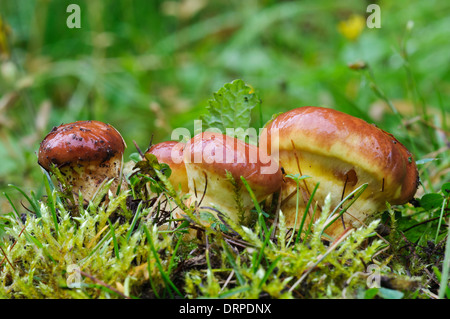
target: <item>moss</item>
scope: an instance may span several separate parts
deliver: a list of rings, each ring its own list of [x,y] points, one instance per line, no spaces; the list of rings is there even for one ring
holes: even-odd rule
[[[116,195],[109,193],[107,201],[102,200],[111,185],[107,183],[88,206],[80,206],[76,214],[66,206],[57,191],[48,189],[47,197],[35,203],[38,211],[27,214],[24,220],[19,219],[19,212],[15,211],[3,217],[3,237],[1,247],[6,254],[0,267],[0,296],[4,298],[194,298],[204,297],[227,298],[363,298],[381,296],[375,292],[382,288],[401,291],[410,297],[423,286],[423,279],[407,276],[405,268],[397,259],[385,254],[400,251],[400,244],[390,244],[389,240],[398,240],[399,233],[391,233],[386,239],[376,233],[381,220],[375,220],[363,227],[348,232],[332,243],[322,236],[325,224],[333,210],[328,201],[317,220],[304,236],[292,241],[283,214],[279,211],[278,222],[274,225],[271,218],[276,212],[258,212],[259,219],[252,227],[245,227],[226,220],[228,228],[201,226],[195,219],[198,213],[195,207],[182,206],[188,218],[173,229],[165,227],[156,219],[147,217],[163,210],[163,205],[148,194],[139,199],[140,190],[122,190]],[[154,162],[152,168],[139,164],[152,174],[151,187],[160,191],[152,196],[164,195],[175,206],[183,202],[176,194],[158,165]],[[190,228],[195,228],[203,235],[201,240],[185,241],[184,233]],[[392,212],[392,230],[396,229],[396,221]],[[432,256],[429,246],[421,254]],[[414,269],[423,266],[418,258],[416,266],[410,265]],[[378,279],[378,286],[373,287],[374,279]]]

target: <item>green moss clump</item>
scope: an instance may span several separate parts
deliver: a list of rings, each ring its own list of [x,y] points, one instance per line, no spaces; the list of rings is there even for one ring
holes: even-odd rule
[[[196,221],[199,215],[195,207],[187,207],[174,191],[163,172],[164,167],[150,161],[152,178],[136,175],[136,178],[145,178],[145,183],[137,181],[115,195],[108,191],[110,183],[106,183],[93,201],[87,206],[80,205],[77,211],[67,208],[60,193],[47,186],[47,196],[40,200],[27,197],[35,211],[27,213],[24,219],[16,209],[2,218],[2,262],[0,268],[0,297],[5,298],[238,298],[372,298],[396,292],[404,296],[403,289],[411,293],[419,289],[418,280],[402,280],[401,269],[394,272],[387,266],[392,258],[377,260],[376,256],[390,247],[389,242],[377,234],[378,219],[359,229],[351,230],[332,242],[323,237],[323,230],[333,209],[327,200],[319,218],[300,236],[294,236],[286,227],[283,214],[280,210],[277,223],[273,223],[274,211],[263,211],[260,205],[256,205],[257,220],[250,228],[225,220],[227,227],[204,227]],[[170,210],[178,206],[186,212],[186,221],[171,220]],[[157,193],[140,198],[141,190],[136,185],[144,186],[148,182]],[[186,241],[186,233],[191,228],[197,230],[199,240]],[[382,288],[383,278],[390,283],[403,283]],[[164,219],[157,217],[162,215],[169,216]],[[108,200],[102,201],[106,193]]]

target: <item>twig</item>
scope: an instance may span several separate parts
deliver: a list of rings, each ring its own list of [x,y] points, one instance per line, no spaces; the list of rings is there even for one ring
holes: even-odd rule
[[[24,225],[22,229],[17,238],[12,245],[9,250],[10,252],[13,249],[17,242],[20,237],[24,231],[26,226]],[[0,267],[3,266],[4,261],[7,260],[8,260],[9,263],[13,269],[14,269],[14,268],[11,263],[8,259],[5,253],[4,252],[2,253],[4,253],[4,257],[0,263]],[[2,248],[2,252],[3,250]]]
[[[221,287],[220,292],[222,292],[226,287],[230,281],[231,279],[234,275],[234,269],[233,269],[226,280],[223,286]]]
[[[136,142],[136,141],[133,140],[133,142],[136,148],[142,159],[146,158],[145,157],[145,156],[141,150]]]
[[[280,189],[277,204],[277,206],[275,214],[275,218],[273,223],[274,227],[271,236],[271,240],[274,240],[275,238],[276,229],[278,225],[279,211],[280,213],[281,203],[281,195],[282,193]]]
[[[437,219],[439,219],[442,217],[440,216],[438,217],[436,217],[429,219],[426,220],[418,223],[407,228],[408,229],[403,230],[403,232],[407,232],[407,231],[411,230],[411,229],[426,223],[431,222]],[[449,214],[448,212],[446,215],[445,213],[443,217],[447,217]]]
[[[324,255],[323,255],[300,277],[289,290],[289,292],[292,292],[311,272],[318,264],[324,260],[326,256],[336,249],[338,245],[346,239],[353,231],[353,229],[348,229],[347,231],[342,234],[340,238],[339,238],[332,244]]]
[[[206,172],[202,172],[204,173],[205,181],[205,185],[203,193],[201,198],[198,204],[196,205],[199,207],[203,201],[207,190],[208,182],[208,178]]]
[[[3,265],[5,258],[6,260],[10,265],[13,270],[14,268],[12,264],[9,259],[8,259],[6,254],[2,247],[0,245],[0,250],[1,250],[4,256],[4,257],[1,263],[0,264],[1,267]]]
[[[87,273],[81,270],[77,270],[80,274],[84,276],[89,278],[96,283],[116,293],[124,298],[128,299],[132,299],[121,292],[109,285]]]
[[[146,219],[150,219],[158,203],[161,199],[161,198],[164,194],[165,193],[161,193],[156,200],[153,205],[151,209],[146,218]]]

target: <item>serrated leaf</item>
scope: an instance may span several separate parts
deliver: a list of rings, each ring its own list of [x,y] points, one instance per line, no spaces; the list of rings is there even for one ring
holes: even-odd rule
[[[223,133],[244,140],[248,134],[248,128],[250,128],[252,108],[260,104],[260,100],[251,87],[247,85],[242,80],[238,79],[226,84],[213,95],[213,99],[208,100],[207,113],[201,116],[203,128],[208,129],[218,129]]]

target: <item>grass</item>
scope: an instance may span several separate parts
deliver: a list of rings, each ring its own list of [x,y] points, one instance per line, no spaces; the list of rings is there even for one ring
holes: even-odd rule
[[[448,55],[449,5],[441,1],[381,1],[381,29],[362,28],[353,41],[341,33],[338,26],[353,15],[366,16],[364,2],[352,1],[341,4],[326,0],[320,2],[274,1],[182,1],[186,7],[167,1],[87,1],[80,1],[82,28],[70,30],[66,26],[65,1],[19,0],[1,3],[0,12],[0,157],[0,236],[0,295],[4,298],[42,298],[48,296],[63,298],[173,298],[177,297],[262,298],[449,298],[448,273],[450,257],[448,242],[449,122],[448,106],[449,88]],[[167,206],[174,194],[166,184],[155,183],[150,171],[130,182],[137,187],[130,192],[120,191],[107,206],[98,199],[88,207],[79,207],[75,218],[65,204],[65,198],[36,164],[39,143],[51,127],[76,120],[93,119],[111,123],[122,133],[128,145],[146,147],[151,139],[155,142],[169,139],[172,129],[179,127],[193,128],[193,121],[202,115],[212,92],[236,78],[242,78],[256,89],[262,100],[252,119],[252,126],[259,128],[274,114],[302,105],[328,106],[362,118],[393,134],[411,150],[418,164],[421,182],[413,204],[391,207],[366,228],[357,230],[335,244],[320,240],[323,225],[334,207],[323,213],[318,223],[304,226],[307,235],[305,241],[284,229],[283,215],[276,216],[276,206],[257,205],[259,222],[248,228],[232,225],[233,232],[226,232],[223,228],[198,230],[206,240],[201,244],[182,241],[185,227],[194,227],[195,215],[187,208],[191,221],[175,231],[157,230],[168,217]],[[151,181],[162,196],[150,198],[139,192],[139,184]],[[370,264],[379,272],[382,286],[378,288],[367,287]],[[68,287],[68,277],[82,280],[78,290]],[[125,159],[134,158],[135,149],[128,147]],[[81,278],[75,277],[72,267],[80,268]],[[183,203],[175,197],[174,205]]]
[[[168,202],[183,203],[166,177],[165,168],[149,156],[136,164],[141,172],[132,176],[141,176],[144,182],[128,177],[131,189],[121,191],[116,195],[109,192],[109,201],[101,201],[112,183],[106,183],[89,205],[67,206],[66,192],[60,192],[43,173],[47,194],[41,201],[27,195],[19,188],[13,187],[22,193],[31,207],[26,214],[20,213],[13,205],[13,212],[3,215],[1,222],[3,231],[0,296],[7,298],[233,298],[245,299],[266,298],[404,298],[448,297],[447,275],[449,256],[444,247],[448,237],[447,231],[436,233],[435,242],[427,241],[427,247],[419,246],[420,241],[411,242],[411,235],[398,228],[399,221],[405,220],[412,221],[411,216],[403,216],[413,210],[418,214],[440,213],[435,220],[441,226],[449,195],[447,182],[439,193],[430,193],[414,207],[409,205],[389,209],[384,215],[391,219],[385,223],[392,231],[384,238],[379,227],[383,219],[376,219],[359,229],[348,231],[332,242],[324,239],[323,233],[331,219],[336,219],[351,205],[355,205],[363,185],[355,190],[355,196],[343,199],[343,203],[332,208],[327,199],[318,219],[310,224],[304,235],[293,242],[294,233],[286,229],[283,213],[254,200],[257,217],[254,224],[246,227],[225,218],[226,227],[202,227],[198,207],[183,206],[191,228],[201,232],[203,241],[185,240],[186,226],[178,227],[171,231],[164,226],[171,217]],[[366,270],[373,266],[385,284],[374,287],[367,284],[372,273]],[[156,193],[149,197],[145,183],[150,183]],[[429,226],[430,220],[415,224],[411,227]],[[253,194],[246,180],[242,179],[244,186]],[[419,236],[435,235],[420,230]],[[432,281],[439,281],[439,285],[433,287]],[[277,223],[272,222],[275,215],[279,218]],[[294,176],[298,180],[308,177]]]

